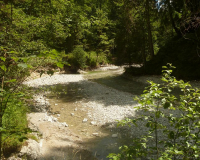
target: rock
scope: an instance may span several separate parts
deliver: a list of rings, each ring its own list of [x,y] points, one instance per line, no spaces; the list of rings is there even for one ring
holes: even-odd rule
[[[59,121],[58,120],[57,118],[53,117],[52,116],[52,120],[55,122]]]
[[[98,133],[93,133],[92,135],[94,136],[98,136],[100,134]]]
[[[40,149],[40,144],[34,140],[30,139],[26,141],[28,142],[28,145],[27,146],[23,146],[19,154],[21,156],[27,155],[25,156],[29,159],[30,159],[34,160],[38,158],[40,155],[41,154]]]
[[[66,122],[64,122],[60,124],[64,125],[62,126],[68,127],[68,123],[67,125]]]
[[[60,114],[57,114],[58,117],[60,117]]]
[[[71,113],[71,116],[74,116],[74,113]]]
[[[81,130],[81,132],[86,132],[87,130],[88,129],[85,129]]]
[[[53,122],[53,121],[51,117],[49,117],[47,121],[52,122]]]
[[[91,121],[90,125],[91,124],[92,125],[96,125],[97,123],[95,121]]]
[[[118,134],[112,134],[112,138],[117,138],[118,136]]]
[[[82,122],[85,123],[88,121],[87,118],[84,118]]]
[[[88,73],[82,70],[78,69],[77,73],[78,71],[78,73],[83,74]]]
[[[77,111],[77,108],[75,108],[74,111]]]
[[[59,104],[55,104],[55,106],[57,105]]]

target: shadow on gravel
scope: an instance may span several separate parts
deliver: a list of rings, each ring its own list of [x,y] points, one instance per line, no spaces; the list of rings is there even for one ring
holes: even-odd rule
[[[99,103],[104,104],[104,106],[116,105],[121,106],[129,105],[133,105],[137,104],[133,101],[134,96],[139,96],[143,90],[145,86],[144,85],[139,83],[135,84],[130,87],[127,86],[131,85],[126,83],[124,85],[120,84],[115,84],[112,82],[109,83],[116,87],[115,88],[108,85],[103,85],[85,80],[86,81],[77,82],[73,82],[65,85],[61,84],[60,84],[52,86],[50,87],[55,89],[54,93],[59,92],[61,93],[59,94],[50,94],[46,97],[55,99],[58,98],[64,102],[74,102],[83,100],[86,102],[95,102]],[[131,89],[129,88],[135,88],[135,90],[130,94]]]
[[[61,108],[73,103],[84,101],[85,102],[94,102],[102,104],[106,107],[107,106],[116,105],[120,107],[130,106],[132,107],[138,104],[133,100],[134,96],[140,96],[147,84],[134,81],[126,79],[121,76],[110,76],[112,77],[97,78],[90,81],[86,80],[78,82],[72,82],[68,84],[60,84],[52,86],[47,86],[47,88],[50,87],[53,89],[55,94],[49,94],[47,97],[50,99],[59,99],[58,101],[54,101],[55,105]],[[132,144],[132,140],[134,137],[141,136],[141,133],[145,133],[145,130],[135,127],[130,128],[128,127],[118,127],[120,128],[110,127],[111,126],[116,126],[117,122],[112,123],[107,123],[101,127],[101,132],[109,132],[109,135],[100,137],[93,136],[82,142],[81,145],[85,149],[79,148],[52,148],[52,152],[53,151],[57,150],[58,156],[60,159],[73,160],[85,159],[86,160],[96,160],[94,159],[102,160],[106,160],[109,153],[119,153],[119,147],[125,144],[130,145]],[[53,159],[53,155],[49,155],[43,159]],[[140,116],[141,112],[137,112],[135,116]],[[113,137],[112,138],[113,134],[117,134],[117,137]],[[79,123],[83,123],[81,118]],[[70,112],[66,114],[70,116]],[[57,94],[58,91],[61,94]],[[62,141],[66,141],[63,138]],[[132,116],[128,118],[133,118]],[[56,155],[56,160],[58,159]],[[60,111],[62,112],[66,110]]]
[[[121,75],[117,76],[113,76],[101,78],[95,79],[91,79],[91,81],[104,85],[108,87],[110,87],[116,89],[116,90],[130,93],[134,95],[141,95],[143,92],[144,88],[148,86],[148,84],[146,83],[142,83],[137,81],[131,80],[126,78]]]
[[[51,148],[48,152],[53,154],[46,155],[38,159],[39,160],[99,160],[94,156],[93,156],[91,152],[85,149],[70,147],[61,147],[57,148]]]

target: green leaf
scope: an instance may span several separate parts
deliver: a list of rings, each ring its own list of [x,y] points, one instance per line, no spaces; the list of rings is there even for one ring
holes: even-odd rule
[[[194,154],[195,158],[198,158],[199,156],[199,154]]]
[[[64,64],[60,62],[57,62],[56,65],[61,68],[65,67],[64,66]]]
[[[21,63],[17,65],[18,67],[27,68],[28,67],[27,64],[23,63]]]
[[[20,59],[18,57],[10,57],[16,62]]]
[[[175,151],[174,149],[175,154],[180,154],[178,155],[183,154],[183,151],[179,151],[175,149]]]
[[[4,57],[0,57],[1,60],[5,62],[6,58]]]
[[[146,143],[141,143],[141,144],[144,148],[148,147],[146,145]]]
[[[22,58],[23,62],[26,63],[27,63],[28,59],[29,58]]]
[[[6,72],[7,69],[5,65],[1,65],[3,66],[0,66],[1,69]]]
[[[16,82],[16,79],[12,79],[8,81],[4,81],[7,82]]]

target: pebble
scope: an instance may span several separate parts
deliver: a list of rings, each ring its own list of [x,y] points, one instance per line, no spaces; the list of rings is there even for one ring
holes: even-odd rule
[[[85,123],[88,121],[87,118],[84,118],[82,122]]]
[[[60,124],[64,125],[62,126],[68,127],[68,123],[67,125],[66,122],[64,122]]]
[[[117,138],[118,136],[118,134],[112,134],[112,138]]]
[[[55,106],[57,105],[59,104],[55,104]]]
[[[74,113],[71,113],[71,116],[74,116]]]
[[[100,134],[98,133],[93,133],[92,135],[94,136],[98,136]]]
[[[86,132],[87,130],[88,129],[85,129],[81,130],[81,132]]]
[[[95,121],[91,121],[90,125],[91,124],[92,125],[96,125],[97,123]]]

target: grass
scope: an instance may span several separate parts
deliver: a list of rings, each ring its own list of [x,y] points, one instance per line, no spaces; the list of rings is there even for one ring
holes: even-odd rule
[[[4,156],[9,156],[11,153],[16,152],[20,150],[22,145],[24,144],[24,140],[27,139],[27,134],[29,131],[28,127],[28,123],[26,114],[28,110],[28,108],[22,100],[18,99],[16,98],[18,97],[12,97],[11,101],[8,102],[7,107],[3,116],[3,130],[4,128],[2,139],[2,145]]]

